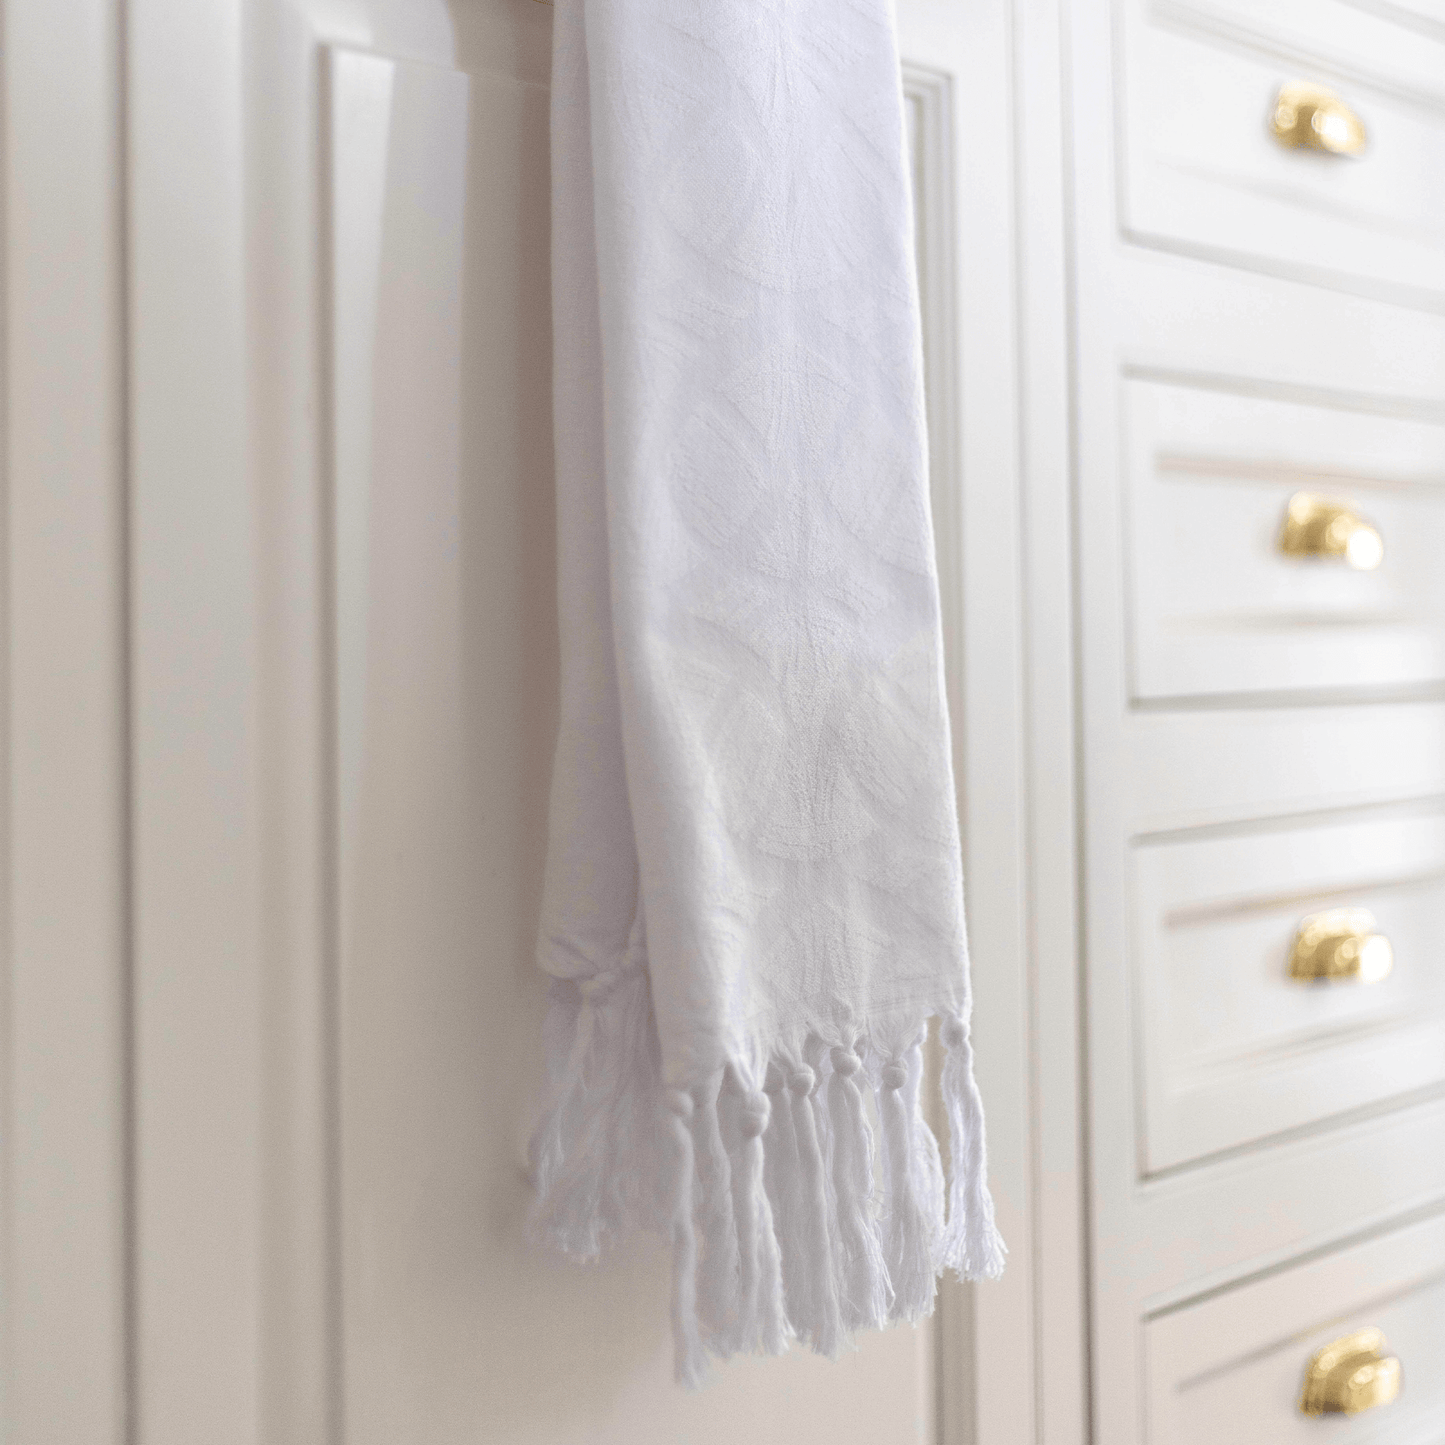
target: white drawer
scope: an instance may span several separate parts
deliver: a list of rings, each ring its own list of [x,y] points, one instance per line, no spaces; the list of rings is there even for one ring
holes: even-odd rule
[[[1115,756],[1121,828],[1130,837],[1213,824],[1223,825],[1445,795],[1445,702],[1425,701],[1305,707],[1177,710],[1134,710],[1127,715],[1124,743]]]
[[[1147,1439],[1154,1445],[1436,1445],[1445,1434],[1445,1219],[1439,1215],[1282,1271],[1148,1321],[1144,1329],[1147,1381]],[[1388,1349],[1402,1363],[1403,1387],[1394,1402],[1353,1416],[1306,1417],[1298,1408],[1305,1372],[1315,1353],[1342,1337],[1370,1327],[1382,1330]]]
[[[1144,699],[1363,687],[1416,686],[1445,680],[1445,419],[1361,409],[1191,384],[1132,379],[1123,383],[1127,442],[1125,510],[1129,651],[1133,694]],[[1341,500],[1377,527],[1385,542],[1384,562],[1372,571],[1354,570],[1341,560],[1281,556],[1276,543],[1290,498],[1301,491]]]
[[[1382,289],[1445,292],[1445,36],[1445,29],[1425,21],[1399,26],[1351,5],[1310,3],[1180,5],[1124,0],[1124,50],[1121,141],[1121,224],[1131,236],[1308,279],[1350,278]],[[1293,80],[1328,85],[1362,118],[1370,140],[1362,156],[1344,157],[1282,146],[1267,124],[1280,86]]]
[[[1136,916],[1133,996],[1142,1055],[1142,1170],[1147,1176],[1445,1082],[1445,803],[1355,817],[1134,845]],[[1287,974],[1291,946],[1302,918],[1344,906],[1369,910],[1394,947],[1394,970],[1382,982],[1301,983]]]

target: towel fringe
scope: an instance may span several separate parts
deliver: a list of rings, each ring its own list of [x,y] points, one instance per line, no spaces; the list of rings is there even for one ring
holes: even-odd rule
[[[838,1219],[836,1269],[843,1322],[848,1331],[879,1328],[889,1319],[891,1290],[879,1235],[879,1222],[873,1183],[875,1150],[856,1077],[863,1064],[856,1051],[845,1046],[835,1046],[829,1054],[833,1069],[827,1090],[832,1157],[832,1180]]]
[[[697,1245],[693,1219],[694,1150],[690,1122],[695,1107],[691,1095],[683,1090],[671,1089],[664,1091],[665,1127],[673,1147],[670,1174],[673,1184],[671,1219],[671,1239],[673,1250],[671,1315],[673,1327],[675,1380],[692,1389],[701,1384],[706,1368],[706,1357],[700,1338],[696,1304]]]
[[[792,1097],[784,1069],[774,1061],[767,1070],[764,1089],[771,1103],[771,1116],[764,1149],[764,1183],[773,1216],[783,1290],[783,1317],[791,1321],[813,1317],[810,1302],[815,1287],[812,1243],[815,1231],[821,1227],[826,1250],[826,1216],[820,1211],[821,1224],[815,1222],[809,1208],[810,1198],[803,1168]]]
[[[556,980],[552,986],[545,1029],[552,1075],[549,1105],[531,1140],[529,1155],[536,1198],[530,1221],[531,1232],[577,1260],[594,1260],[605,1246],[637,1226],[659,1227],[659,1205],[652,1191],[660,1177],[655,1109],[660,1085],[660,1063],[645,969],[638,968],[597,975],[585,981]]]
[[[812,1064],[779,1053],[761,1072],[738,1061],[688,1090],[664,1087],[644,970],[556,987],[547,1032],[555,1063],[552,1105],[534,1137],[532,1150],[538,1193],[533,1228],[570,1255],[592,1258],[614,1237],[635,1226],[655,1228],[672,1242],[672,1306],[677,1379],[690,1387],[701,1381],[708,1356],[782,1352],[795,1337],[825,1356],[837,1356],[855,1330],[926,1317],[934,1304],[937,1271],[949,1267],[967,1279],[996,1278],[1005,1260],[986,1183],[983,1123],[967,1027],[960,1016],[944,1017],[941,1090],[949,1125],[949,1176],[946,1189],[939,1149],[921,1108],[923,1026],[902,1050],[883,1051],[867,1043],[813,1041],[806,1052]],[[643,1180],[660,1181],[661,1195],[650,1195]]]
[[[741,1166],[735,1172],[734,1204],[740,1264],[739,1321],[735,1353],[782,1353],[789,1337],[784,1313],[780,1260],[773,1215],[764,1185],[764,1133],[770,1124],[771,1108],[768,1094],[735,1086],[734,1107],[736,1136],[733,1144]]]
[[[725,1073],[721,1068],[694,1095],[697,1106],[694,1116],[693,1136],[697,1163],[697,1220],[701,1254],[698,1293],[699,1316],[708,1338],[729,1342],[737,1337],[740,1277],[739,1247],[732,1192],[732,1169],[719,1124],[718,1104]]]
[[[965,1279],[992,1279],[1000,1276],[1004,1267],[1006,1248],[996,1228],[993,1203],[986,1184],[986,1143],[982,1104],[974,1076],[971,1042],[967,1022],[956,1015],[944,1019],[940,1032],[945,1052],[941,1089],[949,1123],[950,1155],[949,1215],[938,1262]]]
[[[795,1305],[790,1302],[792,1326],[815,1350],[829,1358],[836,1358],[848,1342],[839,1304],[839,1283],[835,1267],[836,1213],[825,1152],[818,1125],[823,1101],[815,1099],[819,1085],[816,1072],[804,1063],[791,1071],[788,1083],[797,1149],[798,1175],[803,1188],[799,1202],[800,1228],[808,1258],[809,1292]]]
[[[921,1044],[916,1044],[880,1067],[876,1084],[887,1189],[884,1210],[884,1256],[894,1295],[890,1319],[913,1323],[931,1313],[936,1292],[935,1258],[942,1221],[941,1188],[935,1191],[927,1157],[920,1157],[919,1091],[922,1071]]]

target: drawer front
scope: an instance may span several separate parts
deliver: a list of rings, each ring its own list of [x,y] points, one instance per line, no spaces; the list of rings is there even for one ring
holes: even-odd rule
[[[1152,1445],[1345,1445],[1435,1445],[1445,1434],[1445,1218],[1437,1216],[1290,1268],[1147,1322],[1144,1328],[1148,1421],[1146,1437]],[[1307,1366],[1317,1352],[1345,1336],[1371,1327],[1383,1332],[1386,1353],[1401,1361],[1403,1385],[1395,1401],[1354,1415],[1305,1416],[1298,1407]]]
[[[1445,681],[1445,421],[1150,380],[1124,381],[1127,437],[1125,510],[1129,646],[1132,692],[1142,699],[1419,685]],[[1284,556],[1278,542],[1291,498],[1307,494],[1343,504],[1381,534],[1384,560],[1371,570],[1356,569],[1345,558]]]
[[[1134,860],[1136,902],[1134,993],[1143,1069],[1143,1173],[1156,1174],[1445,1082],[1445,804],[1357,818],[1135,845]],[[1292,946],[1302,920],[1335,909],[1367,910],[1393,950],[1393,969],[1383,980],[1303,982],[1289,975]]]
[[[1386,295],[1404,289],[1438,296],[1445,288],[1445,146],[1445,33],[1428,26],[1393,25],[1348,6],[1190,7],[1125,0],[1121,201],[1123,226],[1136,240],[1159,242],[1309,280],[1371,286]],[[1364,152],[1354,158],[1284,146],[1270,133],[1269,122],[1280,86],[1296,80],[1326,85],[1363,121],[1369,138]],[[1276,9],[1285,24],[1269,27]]]
[[[1188,828],[1412,800],[1425,796],[1445,796],[1445,702],[1432,701],[1320,707],[1173,710],[1137,709],[1127,715],[1127,732],[1114,767],[1122,827],[1128,837],[1177,831]]]

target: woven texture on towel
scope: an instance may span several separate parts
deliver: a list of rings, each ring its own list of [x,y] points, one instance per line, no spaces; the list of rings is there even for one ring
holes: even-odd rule
[[[679,1379],[695,1383],[709,1354],[783,1350],[793,1338],[834,1355],[855,1331],[928,1314],[940,1268],[985,1277],[1003,1266],[985,1179],[982,1113],[972,1073],[961,873],[926,470],[920,330],[897,49],[890,0],[556,0],[552,109],[554,345],[562,692],[539,957],[553,981],[547,1027],[551,1096],[533,1142],[539,1230],[582,1259],[631,1227],[652,1226],[674,1242],[673,1322]],[[950,1178],[922,1108],[923,1043],[930,1018],[940,1019]]]

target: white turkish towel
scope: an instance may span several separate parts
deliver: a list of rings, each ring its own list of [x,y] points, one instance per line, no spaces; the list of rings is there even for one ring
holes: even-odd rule
[[[962,881],[927,481],[919,313],[897,47],[890,0],[556,0],[552,99],[554,358],[562,693],[539,958],[554,980],[547,1029],[552,1092],[533,1142],[537,1227],[569,1253],[586,1258],[633,1225],[661,1228],[674,1242],[673,1322],[679,1380],[697,1382],[708,1354],[782,1350],[795,1337],[832,1356],[855,1330],[928,1314],[941,1267],[971,1278],[998,1274],[1004,1257],[986,1187],[982,1111],[972,1075]],[[940,1017],[952,1180],[919,1105],[928,1019]]]

